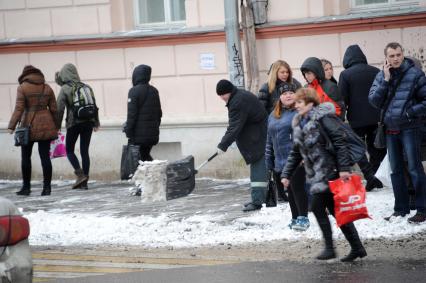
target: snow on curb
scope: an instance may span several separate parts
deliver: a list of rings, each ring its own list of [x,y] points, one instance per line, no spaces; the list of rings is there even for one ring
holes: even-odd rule
[[[31,229],[30,242],[33,245],[89,245],[102,244],[135,245],[150,247],[162,247],[166,246],[181,247],[188,247],[223,244],[239,244],[277,240],[298,240],[321,239],[321,233],[314,216],[310,213],[311,227],[307,232],[297,232],[286,227],[290,221],[291,215],[288,204],[280,204],[277,208],[266,208],[243,217],[237,218],[232,221],[223,221],[221,216],[206,214],[196,215],[182,219],[176,219],[172,213],[154,217],[145,215],[129,218],[118,218],[104,215],[82,214],[63,214],[59,211],[55,212],[38,211],[24,215],[30,220]],[[412,225],[407,222],[408,215],[403,218],[399,217],[389,222],[382,219],[393,212],[393,195],[391,190],[386,189],[367,194],[367,206],[372,219],[365,219],[354,222],[362,238],[392,238],[408,236],[426,230],[426,223],[419,225]],[[339,238],[343,237],[331,216],[334,236]]]

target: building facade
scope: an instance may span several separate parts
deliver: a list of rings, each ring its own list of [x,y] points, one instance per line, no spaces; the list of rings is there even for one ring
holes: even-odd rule
[[[224,26],[224,0],[0,0],[0,143],[2,147],[0,167],[0,178],[20,177],[20,149],[13,146],[13,138],[6,130],[16,99],[17,78],[25,65],[31,64],[41,69],[57,96],[59,88],[54,81],[54,74],[67,62],[77,66],[82,80],[93,86],[100,110],[101,130],[93,135],[91,149],[92,162],[91,175],[96,179],[118,179],[122,145],[128,142],[120,129],[126,118],[127,96],[134,67],[140,64],[149,64],[153,69],[151,84],[158,88],[163,108],[160,142],[152,151],[155,159],[175,160],[187,155],[193,155],[197,166],[213,153],[227,127],[227,110],[214,91],[217,80],[229,78]],[[278,0],[252,1],[267,3],[267,22],[256,27],[256,43],[261,82],[265,81],[270,64],[277,59],[287,60],[297,79],[304,82],[299,68],[305,58],[312,56],[329,59],[334,65],[336,79],[342,69],[342,59],[347,46],[358,43],[365,53],[370,64],[381,66],[384,60],[383,49],[388,42],[397,41],[405,47],[405,54],[419,58],[425,70],[426,0]],[[246,177],[248,171],[236,147],[231,147],[227,154],[213,160],[199,172],[199,176],[211,176],[221,178]],[[62,158],[53,161],[55,177],[71,177],[72,169],[67,160]],[[41,175],[37,154],[33,153],[33,176]]]

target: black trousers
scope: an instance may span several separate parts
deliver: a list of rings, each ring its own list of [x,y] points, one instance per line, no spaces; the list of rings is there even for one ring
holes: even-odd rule
[[[305,187],[306,180],[305,175],[305,171],[303,165],[302,165],[297,168],[290,181],[290,187],[288,190],[288,198],[293,220],[294,219],[297,219],[298,216],[308,216],[308,196]],[[281,188],[284,190],[281,180],[280,173],[274,172],[274,180],[277,185],[277,189]]]
[[[66,143],[67,157],[74,169],[74,170],[81,169],[80,164],[78,159],[74,152],[75,150],[75,145],[77,141],[78,137],[80,137],[80,151],[82,163],[82,168],[85,175],[88,176],[90,169],[90,164],[89,147],[93,130],[93,122],[86,122],[77,124],[67,129],[66,138]]]
[[[150,156],[150,152],[152,148],[152,146],[140,145],[140,156],[142,161],[153,161],[153,159],[151,155]]]
[[[371,125],[363,127],[353,128],[354,132],[366,143],[367,147],[367,151],[369,156],[369,160],[366,158],[362,160],[358,163],[366,179],[369,178],[365,175],[374,176],[382,161],[386,154],[386,149],[378,149],[374,147],[374,142],[375,136],[377,129],[377,125]]]
[[[322,232],[326,247],[330,249],[333,248],[332,232],[330,222],[327,213],[326,208],[330,214],[334,216],[334,203],[333,194],[330,192],[326,192],[324,193],[319,193],[313,194],[312,199],[312,211],[316,218]],[[350,244],[352,248],[357,248],[362,246],[357,231],[352,221],[340,227],[343,234]]]
[[[47,187],[50,186],[52,177],[52,166],[51,161],[49,156],[50,144],[50,140],[46,141],[38,141],[38,149],[42,167],[43,175],[43,187]],[[23,181],[23,188],[30,189],[31,175],[32,167],[31,158],[33,146],[35,142],[31,141],[27,146],[21,146],[21,169]]]

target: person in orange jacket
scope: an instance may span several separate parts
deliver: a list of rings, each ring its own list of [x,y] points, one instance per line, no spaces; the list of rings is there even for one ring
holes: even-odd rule
[[[344,120],[345,116],[344,105],[343,99],[339,92],[337,85],[331,81],[325,78],[325,74],[321,60],[315,57],[309,57],[302,63],[301,70],[303,75],[307,82],[307,87],[315,89],[318,95],[320,103],[329,102],[333,104],[335,108],[335,114]]]

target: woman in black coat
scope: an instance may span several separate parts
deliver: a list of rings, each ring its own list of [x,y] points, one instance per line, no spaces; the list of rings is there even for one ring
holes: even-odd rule
[[[330,103],[320,103],[315,90],[311,88],[302,88],[296,92],[296,109],[298,113],[294,118],[292,123],[293,131],[293,148],[281,175],[283,186],[288,187],[292,176],[303,159],[306,173],[306,180],[310,185],[310,190],[312,197],[311,207],[321,229],[325,242],[325,250],[316,257],[320,260],[326,260],[336,257],[332,236],[331,224],[328,218],[327,211],[334,216],[334,204],[333,195],[329,188],[328,181],[339,178],[348,178],[353,164],[350,157],[345,132],[340,130],[341,122],[334,113],[334,106]],[[351,247],[350,253],[340,261],[349,262],[367,255],[353,222],[340,226],[340,228]],[[322,133],[326,133],[333,145],[334,153],[326,149],[326,139]]]
[[[159,128],[161,123],[162,113],[161,105],[158,90],[149,83],[151,76],[151,67],[146,65],[139,65],[133,70],[132,81],[133,87],[129,90],[128,99],[128,106],[127,119],[124,131],[125,132],[130,144],[135,144],[140,146],[141,161],[152,161],[153,159],[150,154],[151,148],[159,142]]]

